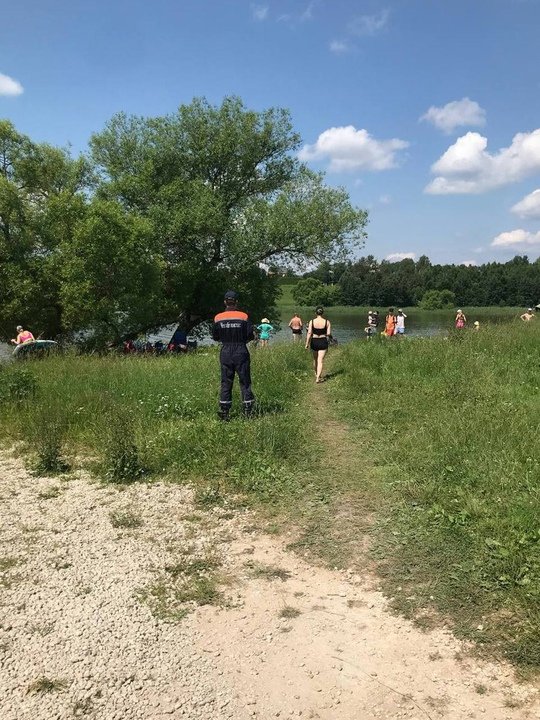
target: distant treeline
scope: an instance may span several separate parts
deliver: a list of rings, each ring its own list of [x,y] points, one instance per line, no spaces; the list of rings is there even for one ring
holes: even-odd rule
[[[340,304],[362,306],[410,306],[419,304],[427,293],[434,290],[452,292],[457,304],[467,306],[530,306],[540,302],[540,259],[532,262],[525,256],[517,256],[505,263],[492,262],[476,266],[454,265],[433,265],[427,256],[422,256],[416,261],[407,258],[399,262],[378,261],[372,256],[366,256],[354,262],[330,264],[324,262],[315,270],[304,275],[294,293],[296,301],[308,305],[319,302],[329,305]]]

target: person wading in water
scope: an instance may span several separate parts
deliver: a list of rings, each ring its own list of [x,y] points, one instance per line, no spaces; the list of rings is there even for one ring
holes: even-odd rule
[[[297,341],[301,338],[303,326],[302,320],[296,312],[293,317],[290,321],[288,325],[292,332],[293,341]]]

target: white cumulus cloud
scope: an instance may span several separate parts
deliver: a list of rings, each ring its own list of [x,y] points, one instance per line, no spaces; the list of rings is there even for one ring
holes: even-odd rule
[[[338,40],[334,40],[329,43],[329,47],[330,51],[339,54],[346,53],[351,49],[349,44],[347,42]]]
[[[0,73],[0,95],[9,96],[16,96],[22,94],[24,90],[21,83],[7,75]]]
[[[540,171],[540,128],[528,133],[519,133],[515,135],[510,146],[491,155],[487,150],[487,138],[475,132],[469,132],[456,140],[430,169],[438,176],[425,188],[425,192],[432,194],[477,194],[519,181],[531,174]]]
[[[536,189],[511,208],[511,211],[522,218],[529,219],[540,219],[540,189]]]
[[[266,5],[251,5],[252,13],[253,18],[257,21],[263,21],[267,19],[269,11],[269,7]]]
[[[484,126],[486,121],[485,112],[477,102],[466,97],[458,101],[449,102],[442,107],[431,106],[425,114],[421,116],[420,121],[428,121],[446,133],[451,133],[456,127],[463,126]]]
[[[412,259],[412,260],[416,259],[416,253],[412,252],[398,252],[387,255],[385,259],[390,262],[397,262],[401,261],[405,259]]]
[[[397,152],[408,147],[409,143],[400,139],[378,140],[372,137],[366,129],[356,129],[353,125],[338,127],[332,127],[320,134],[315,144],[303,146],[299,154],[300,159],[304,161],[319,160],[325,158],[329,159],[329,170],[337,172],[343,171],[364,170],[379,171],[393,168],[397,166]]]
[[[491,244],[492,247],[509,248],[524,248],[537,245],[540,245],[540,232],[533,233],[522,229],[515,229],[515,230],[504,232],[495,237]]]
[[[355,18],[350,22],[349,27],[351,33],[358,36],[372,36],[384,29],[388,21],[390,13],[388,9],[383,9],[381,12],[370,15],[362,15]]]

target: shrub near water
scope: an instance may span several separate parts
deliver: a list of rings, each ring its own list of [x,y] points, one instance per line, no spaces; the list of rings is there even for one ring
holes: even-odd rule
[[[380,524],[378,536],[381,565],[400,609],[416,614],[433,605],[453,619],[459,632],[501,649],[516,662],[540,666],[540,435],[537,430],[540,407],[540,380],[538,354],[540,327],[508,326],[495,330],[484,328],[478,333],[469,332],[444,339],[393,341],[357,344],[345,347],[341,359],[340,394],[345,415],[357,425],[376,463],[383,466],[387,497],[385,521]]]

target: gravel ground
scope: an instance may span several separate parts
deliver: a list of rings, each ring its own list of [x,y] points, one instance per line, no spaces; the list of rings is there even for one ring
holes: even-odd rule
[[[16,460],[0,459],[0,720],[62,720],[79,716],[104,720],[153,720],[187,718],[211,720],[288,717],[358,720],[377,718],[487,718],[494,720],[540,718],[537,687],[515,682],[510,668],[473,659],[465,646],[443,630],[424,634],[406,621],[389,613],[381,593],[361,577],[315,568],[282,548],[281,540],[246,532],[252,521],[248,512],[220,508],[204,513],[194,509],[189,489],[168,484],[137,485],[121,491],[92,481],[83,475],[67,479],[31,477]],[[223,595],[218,605],[182,604],[176,595],[170,568],[184,561],[220,561],[220,567],[206,573],[217,580]],[[148,591],[161,583],[165,591],[160,600],[160,618],[153,614]],[[173,623],[164,610],[191,609],[190,613]]]

